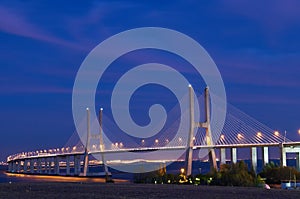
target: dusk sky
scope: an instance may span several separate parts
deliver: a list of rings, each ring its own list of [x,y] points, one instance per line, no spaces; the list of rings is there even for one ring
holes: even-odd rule
[[[184,33],[199,42],[206,50],[215,62],[223,78],[227,95],[227,101],[272,129],[282,132],[287,131],[287,137],[298,142],[300,137],[297,132],[300,126],[300,2],[296,0],[280,1],[282,0],[250,1],[231,0],[216,1],[88,1],[84,4],[73,1],[14,1],[8,0],[0,2],[0,83],[0,95],[1,99],[0,108],[0,161],[5,160],[6,156],[17,152],[60,147],[64,145],[75,130],[72,114],[72,91],[76,74],[81,64],[90,51],[102,41],[115,34],[129,29],[149,26],[169,28]],[[138,52],[139,61],[148,59]]]

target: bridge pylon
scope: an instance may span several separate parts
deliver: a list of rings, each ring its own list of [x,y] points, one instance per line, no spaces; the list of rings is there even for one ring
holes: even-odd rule
[[[88,172],[89,162],[89,155],[90,149],[91,139],[95,139],[99,141],[99,147],[101,154],[102,163],[104,168],[106,182],[110,182],[111,180],[108,169],[105,159],[104,153],[103,153],[105,149],[103,138],[102,120],[103,114],[103,108],[100,108],[99,115],[99,126],[100,126],[99,130],[99,134],[94,134],[92,135],[90,131],[90,111],[88,107],[87,110],[87,137],[84,155],[84,161],[83,172],[83,176],[87,176]]]
[[[194,91],[191,85],[189,85],[189,97],[190,101],[189,105],[190,117],[190,129],[188,137],[188,141],[187,146],[185,164],[186,162],[186,176],[188,176],[192,174],[192,162],[193,150],[194,142],[193,144],[194,130],[196,128],[205,128],[206,130],[206,145],[209,146],[213,145],[213,144],[210,121],[210,101],[209,90],[207,86],[205,89],[205,96],[204,94],[205,102],[205,122],[195,122],[194,113]],[[209,161],[210,161],[211,169],[213,169],[217,170],[217,168],[216,157],[214,148],[213,147],[208,149]]]
[[[85,149],[84,157],[83,172],[83,176],[87,176],[88,171],[89,157],[89,148],[91,135],[90,134],[90,112],[89,108],[85,109],[87,110],[87,135]]]

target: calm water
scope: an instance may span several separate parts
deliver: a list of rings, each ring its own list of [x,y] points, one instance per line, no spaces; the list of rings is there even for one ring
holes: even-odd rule
[[[2,171],[0,171],[0,183],[19,182],[45,181],[56,181],[65,182],[69,181],[80,182],[84,181],[89,182],[104,182],[103,179],[96,178],[92,179],[88,178],[79,178],[71,177],[73,178],[67,177],[56,177],[46,176],[42,177],[37,175],[14,175],[6,174],[4,170],[6,168],[2,168]],[[209,172],[210,168],[209,163],[207,162],[194,161],[193,164],[193,173],[194,175],[202,173],[203,174]],[[133,181],[134,177],[134,174],[121,172],[115,171],[117,170],[110,169],[111,172],[114,179],[121,179],[132,181]],[[177,174],[180,172],[180,168],[184,167],[184,162],[175,162],[167,166],[167,173]],[[295,166],[296,164],[296,160],[294,159],[288,159],[286,163],[290,166]],[[258,171],[259,173],[262,169],[262,161],[258,159]],[[94,168],[90,168],[90,171],[93,172],[98,170],[99,172],[99,168],[95,167]],[[251,162],[250,160],[245,160],[245,161],[248,165],[249,169],[250,168]],[[277,164],[281,162],[277,159],[273,160],[269,160]]]

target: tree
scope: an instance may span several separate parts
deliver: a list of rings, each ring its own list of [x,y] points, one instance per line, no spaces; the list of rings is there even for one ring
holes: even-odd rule
[[[266,178],[266,183],[269,184],[280,184],[282,180],[283,181],[287,181],[295,179],[294,178],[298,179],[300,178],[300,174],[295,168],[291,167],[287,167],[277,166],[273,163],[271,161],[271,163],[266,165],[263,169],[263,170],[260,174],[260,175],[262,178]]]
[[[213,178],[212,184],[218,185],[229,186],[254,186],[258,183],[257,182],[256,176],[254,172],[250,172],[249,173],[247,163],[246,165],[244,161],[241,161],[237,163],[228,164],[224,164],[220,166],[220,171],[214,173]]]

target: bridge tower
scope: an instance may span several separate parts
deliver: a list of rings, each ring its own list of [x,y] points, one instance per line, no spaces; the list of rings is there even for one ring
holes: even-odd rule
[[[194,115],[194,91],[191,85],[189,85],[189,97],[190,101],[189,105],[190,117],[190,129],[188,137],[188,141],[187,145],[186,156],[185,163],[186,161],[186,175],[188,176],[192,174],[192,165],[193,145],[194,129],[197,128],[205,128],[206,130],[206,145],[208,146],[213,145],[210,122],[210,101],[209,90],[207,86],[205,89],[205,93],[204,97],[205,101],[205,122],[195,122]],[[209,159],[211,167],[211,169],[217,169],[216,158],[214,148],[210,148],[208,149],[209,155]]]
[[[99,139],[100,143],[99,144],[101,153],[102,163],[104,167],[105,174],[105,178],[106,182],[113,181],[110,178],[107,165],[105,160],[104,153],[103,153],[105,149],[103,138],[103,134],[102,121],[103,112],[103,108],[100,108],[99,115],[99,126],[100,124]]]
[[[105,172],[105,178],[107,182],[110,181],[111,181],[105,159],[103,151],[105,150],[103,139],[102,121],[103,113],[102,115],[103,109],[104,108],[100,108],[99,115],[99,126],[100,126],[98,135],[96,134],[91,135],[90,130],[90,111],[88,107],[87,110],[87,137],[84,156],[84,161],[83,176],[87,176],[88,170],[89,159],[90,145],[91,139],[94,139],[99,140],[99,148],[101,153],[101,157]]]
[[[88,171],[89,157],[88,159],[89,155],[89,151],[90,139],[91,135],[90,137],[90,112],[89,108],[85,109],[87,110],[87,138],[85,148],[84,158],[83,171],[83,176],[87,176]]]

